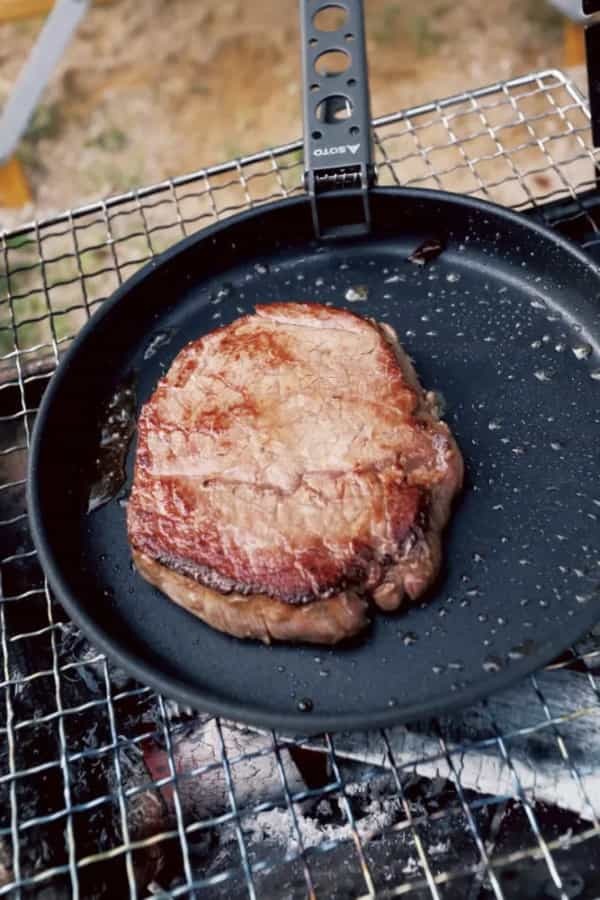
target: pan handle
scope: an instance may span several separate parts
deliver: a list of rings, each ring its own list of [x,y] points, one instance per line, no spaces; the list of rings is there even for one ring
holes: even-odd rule
[[[300,0],[303,84],[305,185],[310,196],[315,233],[318,238],[339,237],[369,232],[370,218],[368,189],[374,182],[369,95],[362,0]]]

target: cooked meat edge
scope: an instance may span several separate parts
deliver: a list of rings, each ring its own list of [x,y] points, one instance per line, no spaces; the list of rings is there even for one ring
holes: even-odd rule
[[[270,643],[274,640],[326,644],[334,644],[353,636],[363,630],[368,623],[368,602],[351,591],[339,593],[334,597],[317,600],[301,606],[293,606],[265,595],[242,595],[234,592],[224,595],[162,565],[133,548],[133,560],[139,574],[178,604],[214,628],[239,638],[251,638]]]

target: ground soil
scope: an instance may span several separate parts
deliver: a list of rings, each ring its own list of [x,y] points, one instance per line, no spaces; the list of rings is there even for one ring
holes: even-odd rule
[[[296,138],[301,131],[297,0],[218,1],[214,0],[115,0],[91,9],[57,69],[20,151],[35,196],[32,207],[15,211],[0,209],[0,228],[105,195],[152,182]],[[373,113],[377,115],[542,67],[561,65],[562,23],[543,0],[463,0],[459,3],[425,0],[418,3],[365,0]],[[0,102],[6,97],[40,29],[40,19],[0,25]]]

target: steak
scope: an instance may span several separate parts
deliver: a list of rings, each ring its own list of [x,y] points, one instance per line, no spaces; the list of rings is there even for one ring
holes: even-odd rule
[[[414,369],[391,328],[346,311],[313,304],[273,303],[185,346],[140,413],[133,488],[126,517],[134,561],[141,575],[209,625],[239,637],[333,643],[355,634],[367,625],[370,602],[388,612],[420,597],[436,579],[441,561],[441,533],[449,517],[452,500],[462,485],[463,460],[447,425],[439,420],[433,396],[420,387]]]

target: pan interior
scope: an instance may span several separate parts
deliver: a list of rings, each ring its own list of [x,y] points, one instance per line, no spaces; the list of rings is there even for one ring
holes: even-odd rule
[[[489,692],[558,653],[600,617],[599,479],[600,415],[600,328],[596,273],[574,252],[492,210],[477,212],[453,200],[430,201],[380,196],[376,230],[371,240],[317,245],[300,238],[308,220],[306,204],[296,203],[296,239],[282,237],[293,230],[281,212],[263,215],[256,240],[247,224],[237,235],[235,225],[215,239],[199,237],[144,276],[85,333],[66,361],[44,412],[43,431],[37,436],[35,517],[51,579],[69,609],[102,647],[112,650],[141,677],[188,702],[256,723],[308,730],[323,727],[362,727],[429,713]],[[148,585],[132,568],[125,527],[125,504],[131,481],[135,441],[128,452],[126,485],[117,497],[90,515],[86,511],[91,463],[97,447],[99,404],[133,375],[138,409],[181,348],[192,339],[251,311],[257,301],[314,301],[349,309],[392,325],[414,362],[423,386],[437,391],[466,462],[466,487],[445,537],[443,574],[428,601],[397,615],[376,614],[371,630],[359,641],[335,649],[241,642],[211,630]],[[406,260],[417,245],[442,229],[446,249],[423,267]]]

